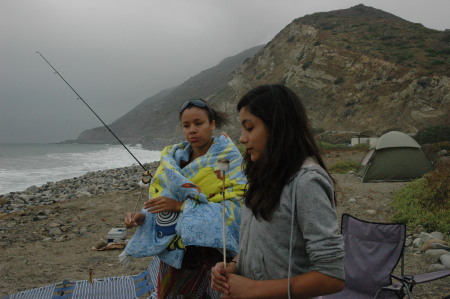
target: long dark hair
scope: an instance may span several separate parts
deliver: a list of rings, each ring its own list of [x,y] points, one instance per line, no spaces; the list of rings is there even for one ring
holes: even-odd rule
[[[273,212],[280,200],[282,189],[293,175],[298,172],[307,157],[314,157],[320,166],[326,169],[313,135],[306,113],[305,108],[298,96],[291,90],[283,85],[275,84],[271,85],[262,85],[251,90],[241,98],[237,106],[238,111],[245,107],[249,112],[262,120],[266,127],[269,136],[264,152],[258,161],[252,162],[249,154],[244,154],[244,171],[248,180],[248,188],[245,194],[245,203],[257,218],[261,217],[268,221],[272,218]]]

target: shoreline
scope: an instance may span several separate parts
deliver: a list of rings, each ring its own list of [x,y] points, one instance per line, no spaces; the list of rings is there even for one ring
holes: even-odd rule
[[[75,198],[96,196],[116,191],[126,191],[140,188],[138,184],[142,175],[142,168],[138,165],[129,166],[88,172],[80,176],[53,182],[48,182],[40,187],[33,185],[22,191],[15,191],[4,194],[0,194],[0,214],[7,214],[22,211],[30,207],[37,206],[43,206]],[[153,174],[159,165],[159,161],[142,164]]]
[[[24,193],[30,188],[34,186],[40,187],[50,182],[59,182],[65,180],[71,180],[85,175],[90,172],[105,171],[117,168],[124,168],[147,163],[159,162],[160,158],[160,151],[138,144],[127,144],[128,153],[120,144],[88,144],[40,143],[3,143],[1,147],[0,163],[3,165],[1,173],[2,182],[0,188],[0,198],[6,197],[10,194],[20,193]]]

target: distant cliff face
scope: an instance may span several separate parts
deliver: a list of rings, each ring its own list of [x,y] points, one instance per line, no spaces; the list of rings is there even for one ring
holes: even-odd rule
[[[359,5],[349,9],[309,15],[298,19],[289,24],[262,49],[256,48],[247,53],[245,62],[243,57],[235,68],[227,68],[228,73],[221,71],[221,80],[213,80],[214,84],[204,82],[218,71],[217,67],[201,73],[165,94],[150,98],[126,115],[111,125],[120,137],[130,141],[166,144],[179,137],[177,110],[181,102],[190,97],[205,97],[212,105],[228,113],[233,120],[224,130],[234,138],[239,136],[240,128],[237,120],[236,103],[248,90],[261,84],[272,83],[285,84],[299,94],[306,106],[314,128],[330,131],[361,132],[369,131],[378,134],[393,129],[415,134],[420,128],[447,123],[450,112],[450,33],[428,29],[419,24],[410,23],[391,14],[369,7]],[[103,127],[81,133],[79,141],[91,141],[111,138]]]
[[[378,134],[394,129],[415,134],[420,128],[447,123],[450,112],[450,46],[450,32],[441,32],[428,29],[375,9],[360,5],[347,10],[316,14],[298,19],[285,28],[253,58],[245,63],[230,79],[226,98],[219,96],[212,100],[222,104],[223,109],[234,109],[239,98],[251,88],[266,83],[283,83],[300,95],[306,106],[314,128],[332,131],[358,132],[369,131]],[[240,132],[233,127],[229,127],[230,134],[236,138]],[[232,100],[226,100],[229,94],[233,95]],[[430,52],[439,54],[429,56]]]

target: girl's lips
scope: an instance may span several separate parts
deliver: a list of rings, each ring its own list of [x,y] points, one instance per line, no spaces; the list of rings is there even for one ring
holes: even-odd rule
[[[191,138],[189,139],[192,144],[192,142],[196,142],[200,139],[198,138]]]

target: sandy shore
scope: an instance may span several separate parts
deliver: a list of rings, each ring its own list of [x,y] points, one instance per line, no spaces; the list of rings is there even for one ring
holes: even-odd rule
[[[20,212],[0,215],[0,242],[1,262],[0,297],[51,283],[60,282],[65,279],[72,280],[89,279],[89,269],[93,269],[95,278],[132,274],[136,274],[146,269],[150,259],[134,259],[130,267],[125,268],[120,265],[118,259],[121,250],[95,251],[91,249],[102,239],[106,239],[107,234],[112,227],[123,227],[124,212],[133,210],[135,200],[139,195],[140,189],[111,192],[100,195],[76,198],[44,206],[32,207]],[[349,213],[359,218],[373,221],[386,222],[390,221],[391,211],[389,204],[393,192],[401,187],[406,183],[362,183],[352,174],[334,175],[338,185],[338,214]],[[450,294],[449,278],[415,287],[414,293],[417,298],[442,298]],[[431,261],[411,248],[406,250],[406,273],[411,274],[426,272]],[[328,165],[340,160],[352,160],[359,161],[364,153],[359,152],[330,153],[325,157]],[[134,230],[127,231],[127,238],[132,236]],[[57,233],[51,228],[58,228],[62,233]],[[352,197],[357,201],[348,201]]]

